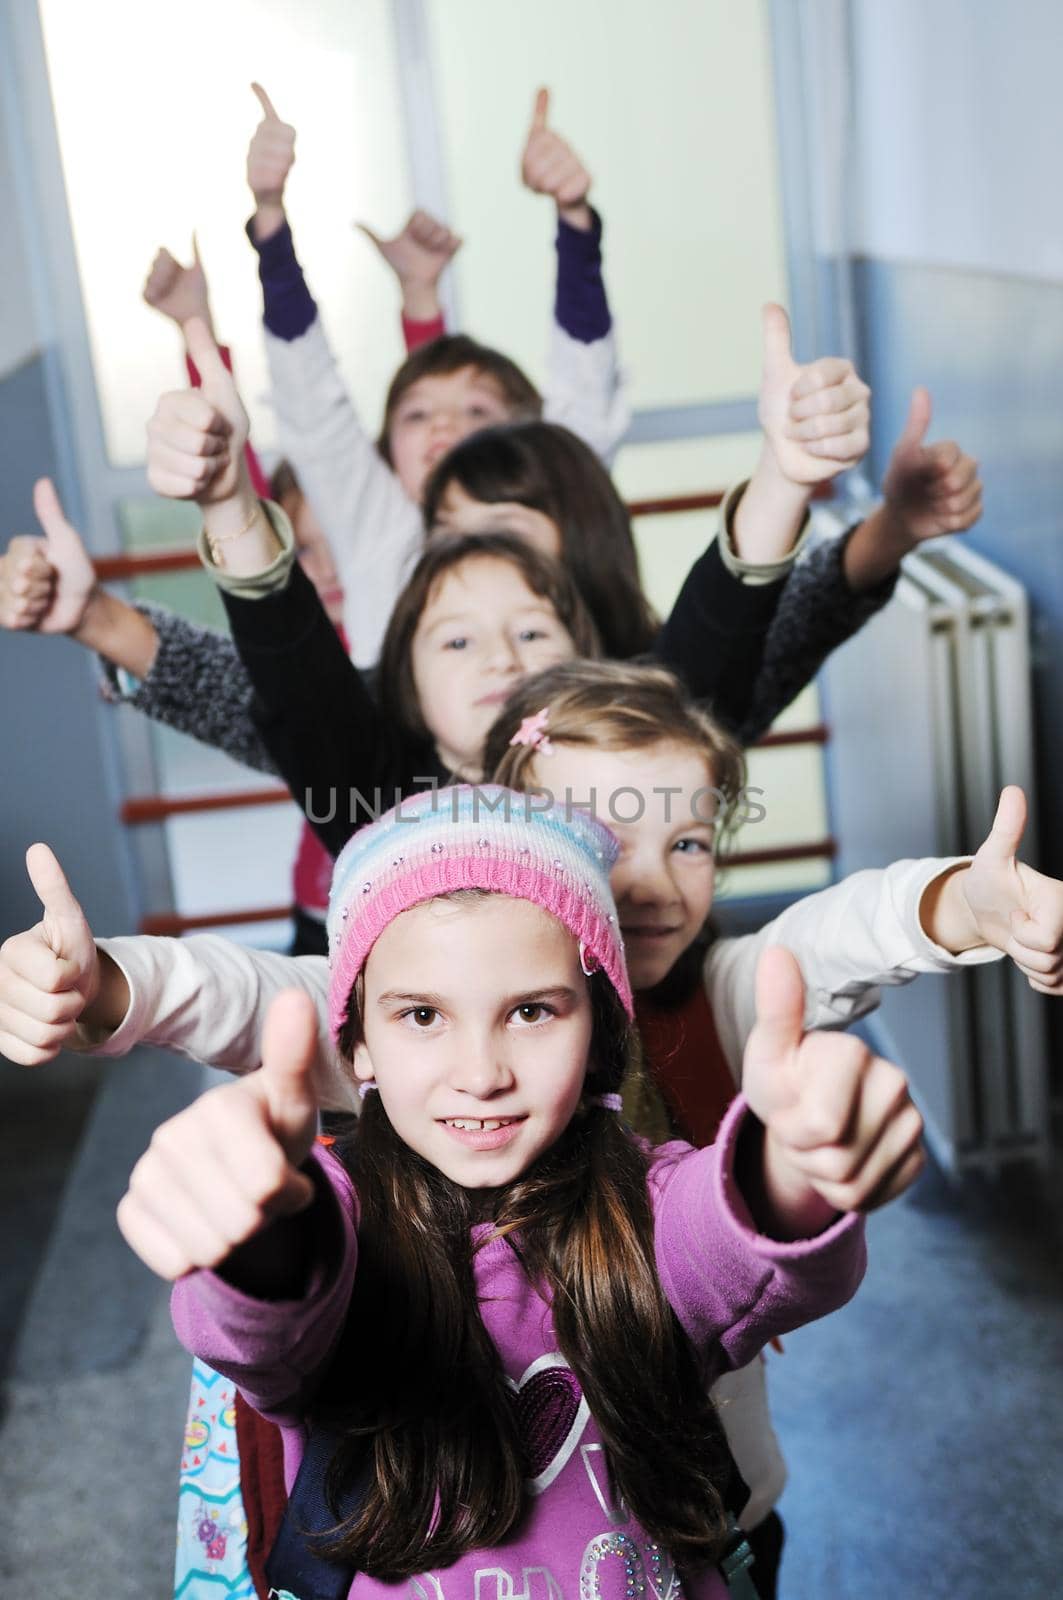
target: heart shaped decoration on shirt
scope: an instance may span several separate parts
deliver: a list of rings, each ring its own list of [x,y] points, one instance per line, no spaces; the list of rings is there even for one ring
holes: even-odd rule
[[[533,1494],[541,1494],[554,1480],[572,1455],[591,1415],[577,1378],[560,1353],[546,1353],[531,1364],[517,1383],[507,1377],[520,1434],[529,1466],[528,1490]]]

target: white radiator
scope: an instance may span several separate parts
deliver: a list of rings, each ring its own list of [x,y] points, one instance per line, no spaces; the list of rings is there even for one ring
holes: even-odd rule
[[[902,857],[971,853],[988,833],[1001,787],[1009,782],[1023,786],[1032,810],[1021,854],[1030,863],[1037,860],[1027,605],[1023,586],[957,540],[941,540],[906,558],[893,602],[828,664],[824,678],[833,739],[828,749],[833,828],[840,842],[839,875]],[[1043,1001],[1008,961],[965,971],[947,979],[921,977],[905,988],[884,991],[882,1008],[870,1021],[880,1049],[908,1071],[937,1159],[952,1172],[974,1167],[993,1170],[1015,1158],[1047,1162],[1050,1143],[1048,1056]]]

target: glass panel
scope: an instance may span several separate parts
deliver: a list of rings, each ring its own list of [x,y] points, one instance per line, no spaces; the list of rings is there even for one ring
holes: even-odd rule
[[[757,814],[751,805],[751,820],[740,829],[733,847],[736,851],[755,851],[800,843],[818,843],[829,832],[822,746],[812,745],[751,750],[746,761],[752,802],[764,809],[764,817],[752,820]],[[718,899],[723,900],[793,890],[823,887],[831,881],[831,861],[812,859],[729,869],[723,863],[718,884]],[[799,727],[818,721],[818,704],[815,687],[810,685],[782,720]]]
[[[140,290],[159,245],[188,261],[195,228],[208,273],[217,335],[231,345],[256,444],[269,450],[274,437],[260,327],[261,299],[254,254],[241,230],[252,206],[244,180],[245,150],[261,113],[247,83],[254,74],[267,86],[281,115],[298,128],[298,159],[286,196],[300,254],[359,405],[375,429],[386,382],[403,354],[394,283],[351,221],[363,218],[387,228],[404,218],[410,203],[388,0],[306,0],[296,8],[287,0],[186,0],[169,19],[142,0],[39,0],[57,128],[109,456],[118,466],[139,463],[144,456],[144,427],[161,390],[186,381],[176,329],[142,303]]]
[[[294,806],[275,806],[173,817],[164,824],[174,887],[175,910],[186,915],[288,905],[292,898],[292,867],[302,818]],[[253,934],[247,928],[243,937],[254,943],[264,942],[257,928]],[[261,925],[275,938],[274,924]]]
[[[553,288],[552,206],[520,187],[518,165],[537,84],[553,90],[553,124],[580,150],[595,178],[593,198],[605,220],[608,281],[635,405],[640,408],[752,394],[759,378],[759,312],[763,300],[781,298],[785,282],[766,6],[725,0],[610,0],[609,4],[552,0],[517,7],[492,0],[428,0],[448,167],[452,223],[468,240],[459,265],[465,326],[541,374]]]

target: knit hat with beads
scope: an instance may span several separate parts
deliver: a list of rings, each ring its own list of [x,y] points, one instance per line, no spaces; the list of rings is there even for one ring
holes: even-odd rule
[[[336,861],[327,920],[330,968],[329,1021],[335,1039],[346,1021],[351,990],[375,942],[394,918],[415,905],[455,890],[478,888],[536,903],[557,918],[579,942],[584,971],[604,969],[630,1018],[633,1006],[609,875],[619,849],[613,833],[586,813],[552,804],[544,808],[541,795],[519,793],[494,785],[449,787],[413,796],[352,837]]]

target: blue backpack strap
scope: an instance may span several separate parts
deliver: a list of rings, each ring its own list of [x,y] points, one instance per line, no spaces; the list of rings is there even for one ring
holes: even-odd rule
[[[313,1424],[277,1537],[264,1567],[273,1600],[345,1600],[357,1571],[352,1564],[328,1559],[317,1551],[321,1538],[333,1532],[337,1522],[327,1505],[326,1484],[328,1469],[340,1436],[326,1427]],[[340,1520],[345,1520],[356,1512],[368,1489],[368,1468],[339,1505]]]
[[[728,1518],[729,1532],[728,1543],[718,1563],[718,1568],[727,1586],[729,1593],[737,1600],[759,1600],[759,1595],[750,1573],[755,1561],[754,1554],[742,1530],[731,1513]]]

